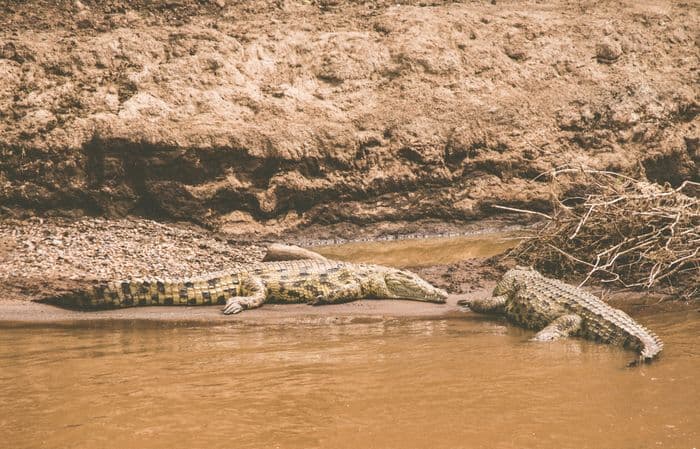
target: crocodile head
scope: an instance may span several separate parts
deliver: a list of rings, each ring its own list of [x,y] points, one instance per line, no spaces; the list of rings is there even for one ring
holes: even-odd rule
[[[446,301],[447,295],[446,291],[435,287],[415,274],[404,270],[400,270],[390,269],[385,273],[384,278],[386,286],[388,290],[388,296],[392,298],[405,299],[443,303]]]

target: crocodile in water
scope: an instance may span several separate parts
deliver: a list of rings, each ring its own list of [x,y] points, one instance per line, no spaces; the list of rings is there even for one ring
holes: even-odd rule
[[[556,280],[545,277],[533,269],[518,267],[507,272],[494,289],[493,297],[489,298],[459,301],[459,304],[468,306],[473,312],[505,315],[508,320],[525,327],[539,331],[532,340],[539,341],[550,341],[569,336],[579,336],[636,350],[640,355],[639,362],[649,362],[661,352],[663,344],[659,338],[622,311],[611,307],[596,297],[580,289]]]

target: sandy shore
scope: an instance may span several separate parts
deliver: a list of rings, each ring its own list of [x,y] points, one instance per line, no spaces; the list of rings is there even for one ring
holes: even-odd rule
[[[118,325],[183,325],[208,325],[285,324],[345,324],[357,322],[398,319],[436,319],[463,316],[465,312],[456,304],[458,300],[474,294],[488,294],[487,290],[465,295],[450,295],[446,304],[433,304],[414,301],[392,300],[361,300],[349,303],[314,307],[304,304],[267,304],[260,308],[246,311],[236,315],[223,315],[220,306],[200,306],[191,307],[183,306],[139,307],[98,311],[74,311],[46,304],[16,300],[0,300],[0,328],[35,326],[51,326],[84,327]]]

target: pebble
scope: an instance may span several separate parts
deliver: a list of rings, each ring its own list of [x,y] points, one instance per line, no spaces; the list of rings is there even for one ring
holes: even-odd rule
[[[15,58],[16,54],[16,49],[14,44],[10,42],[4,44],[0,50],[0,58],[8,59],[12,59]]]
[[[11,250],[0,254],[0,280],[18,277],[52,279],[122,279],[138,276],[182,277],[189,273],[202,274],[234,268],[241,264],[261,261],[265,249],[259,245],[238,243],[234,245],[216,239],[205,231],[190,227],[159,223],[143,219],[123,219],[110,221],[90,218],[76,221],[58,219],[23,221],[16,220],[0,222],[0,242],[9,242]]]
[[[612,63],[616,61],[623,53],[623,51],[620,43],[614,40],[607,38],[605,38],[596,45],[596,57],[598,62],[605,63]]]

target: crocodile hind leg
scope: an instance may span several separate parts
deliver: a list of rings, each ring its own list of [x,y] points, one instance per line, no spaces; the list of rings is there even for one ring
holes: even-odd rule
[[[223,311],[224,314],[235,314],[247,309],[260,307],[264,303],[267,296],[267,289],[262,280],[258,277],[251,276],[243,279],[241,287],[241,293],[247,296],[235,296],[228,299]]]
[[[580,330],[582,319],[580,316],[573,314],[559,316],[548,325],[536,334],[531,340],[534,341],[553,341],[565,337],[571,336]]]
[[[458,305],[467,306],[473,311],[478,313],[499,314],[505,313],[505,307],[507,299],[507,296],[503,295],[501,296],[497,296],[486,298],[467,300],[462,300],[458,301]]]

